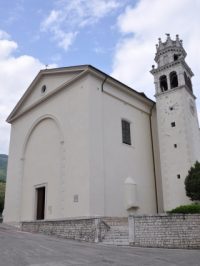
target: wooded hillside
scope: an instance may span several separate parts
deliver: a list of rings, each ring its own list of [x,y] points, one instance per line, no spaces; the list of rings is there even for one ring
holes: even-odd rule
[[[7,168],[8,156],[9,155],[4,154],[0,154],[0,180],[2,180],[6,181]]]

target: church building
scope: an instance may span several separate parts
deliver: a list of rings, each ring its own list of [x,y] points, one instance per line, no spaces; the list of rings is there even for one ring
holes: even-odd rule
[[[160,38],[155,57],[156,66],[152,66],[151,73],[154,77],[156,102],[92,66],[88,65],[41,70],[12,111],[7,120],[11,125],[11,132],[4,216],[4,222],[11,223],[17,223],[24,221],[62,219],[74,217],[91,217],[95,216],[126,217],[130,214],[150,214],[161,213],[183,204],[190,203],[185,193],[184,181],[188,171],[195,161],[200,159],[200,140],[198,118],[191,80],[193,73],[185,61],[186,53],[178,36],[173,41],[167,33],[167,40],[163,43]]]

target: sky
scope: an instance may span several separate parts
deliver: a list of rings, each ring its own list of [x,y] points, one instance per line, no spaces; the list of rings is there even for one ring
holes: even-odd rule
[[[170,33],[173,40],[177,33],[183,41],[183,45],[188,55],[186,60],[195,75],[192,80],[194,93],[197,97],[197,110],[200,115],[200,64],[198,60],[200,56],[200,18],[199,14],[200,6],[200,0],[79,0],[50,0],[46,1],[32,0],[0,0],[0,129],[0,153],[8,153],[10,130],[10,125],[5,120],[19,100],[22,95],[39,71],[48,65],[48,68],[70,66],[84,64],[90,64],[94,66],[139,91],[143,91],[149,98],[154,99],[154,87],[153,78],[149,71],[154,63],[155,46],[160,36],[163,42],[166,38],[165,33]]]

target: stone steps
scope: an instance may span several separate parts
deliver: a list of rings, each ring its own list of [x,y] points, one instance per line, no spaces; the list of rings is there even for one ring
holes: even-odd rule
[[[112,226],[121,226],[125,225],[124,226],[128,225],[128,218],[126,217],[104,217],[103,220],[107,225]]]
[[[108,224],[110,228],[107,232],[103,240],[102,239],[102,244],[109,245],[117,245],[128,246],[129,244],[129,239],[128,224],[128,220],[125,218],[121,218],[115,219],[107,218],[103,220],[105,221],[104,222]]]

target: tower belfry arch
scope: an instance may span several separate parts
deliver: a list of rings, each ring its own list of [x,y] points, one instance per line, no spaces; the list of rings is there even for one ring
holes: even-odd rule
[[[192,71],[185,60],[187,54],[183,46],[182,40],[180,40],[177,34],[175,40],[171,39],[170,34],[166,34],[167,39],[163,42],[159,37],[156,47],[155,61],[157,65],[152,67],[151,73],[154,77],[157,114],[158,131],[161,165],[161,170],[163,190],[164,206],[165,211],[169,210],[179,205],[188,203],[188,199],[185,194],[184,181],[188,171],[191,166],[195,161],[200,159],[200,143],[199,128],[195,100],[196,98],[193,92],[191,79],[193,75]]]

